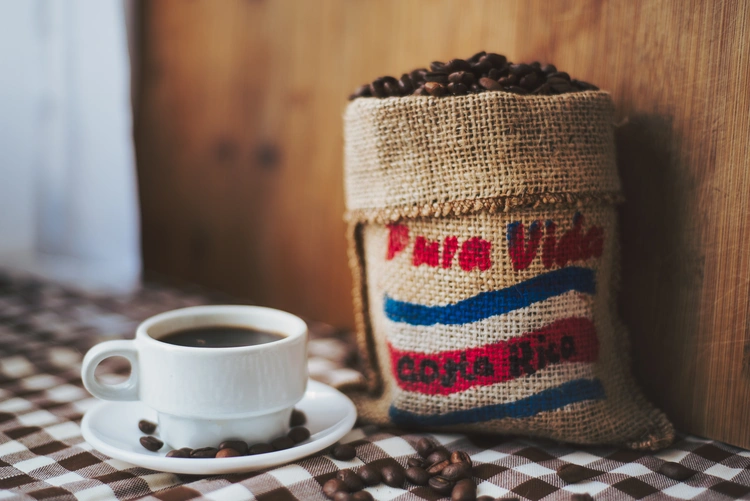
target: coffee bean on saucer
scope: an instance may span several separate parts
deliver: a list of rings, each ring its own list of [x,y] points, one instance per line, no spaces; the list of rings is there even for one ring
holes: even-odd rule
[[[439,494],[447,494],[451,492],[453,488],[454,484],[448,480],[441,476],[434,476],[428,481],[428,485]]]
[[[189,454],[193,458],[215,458],[217,453],[218,453],[218,449],[214,447],[204,447],[202,448],[195,449]]]
[[[352,501],[352,496],[349,492],[339,491],[334,494],[333,498],[333,501]]]
[[[145,433],[145,434],[149,435],[153,434],[156,429],[157,425],[154,423],[144,419],[139,421],[138,426],[141,432]]]
[[[295,427],[290,430],[287,436],[292,439],[295,444],[300,443],[306,440],[310,437],[310,431],[306,428],[302,426],[298,426],[300,427]]]
[[[365,491],[361,491],[355,493],[350,496],[351,501],[374,501],[373,497],[369,492]]]
[[[471,458],[469,454],[463,451],[454,451],[451,455],[450,459],[452,463],[468,463],[469,466],[472,466],[472,462]]]
[[[557,474],[561,479],[567,483],[576,483],[592,477],[589,469],[575,464],[565,464],[557,469]]]
[[[381,469],[381,473],[384,483],[391,487],[402,487],[405,480],[405,472],[402,466],[394,461],[393,463],[388,464]]]
[[[380,472],[374,467],[370,465],[365,465],[358,470],[357,474],[364,484],[369,486],[373,486],[379,484],[382,480]]]
[[[269,453],[274,451],[274,447],[269,444],[265,443],[258,443],[250,446],[248,451],[248,455],[253,455]]]
[[[437,462],[429,466],[426,471],[431,476],[439,475],[445,468],[451,464],[449,459]]]
[[[353,459],[356,455],[356,449],[352,446],[348,444],[339,444],[334,446],[332,450],[332,455],[335,459],[342,460],[349,460]]]
[[[295,443],[292,439],[287,436],[283,436],[275,439],[270,442],[270,445],[277,451],[281,450],[285,450],[294,447]]]
[[[219,445],[219,449],[233,449],[240,453],[240,455],[246,455],[248,451],[248,445],[246,442],[239,440],[229,440],[223,442]]]
[[[242,454],[238,451],[234,449],[230,448],[223,448],[218,450],[215,457],[218,458],[222,458],[235,457],[242,456]]]
[[[423,437],[415,443],[415,447],[420,456],[426,458],[435,451],[435,446],[433,442],[429,439],[425,437]]]
[[[471,466],[467,463],[453,463],[445,467],[440,474],[442,476],[451,481],[457,481],[471,476]]]
[[[410,467],[418,467],[422,468],[426,465],[424,465],[424,460],[423,460],[419,458],[408,458],[407,461],[407,466]]]
[[[458,481],[452,489],[451,501],[476,501],[476,494],[477,486],[473,479],[468,478]]]
[[[414,484],[422,486],[427,484],[431,476],[422,467],[416,466],[412,466],[405,470],[405,476],[407,480]]]
[[[662,474],[672,479],[680,481],[684,481],[692,476],[696,473],[695,471],[675,462],[666,462],[661,465],[657,471]]]
[[[140,442],[143,447],[150,451],[158,451],[164,444],[162,441],[155,437],[151,436],[145,436],[140,438]]]
[[[323,486],[323,492],[329,499],[333,499],[335,494],[338,492],[348,492],[348,488],[345,483],[341,480],[337,478],[332,478],[326,482]]]
[[[290,421],[290,427],[294,427],[299,426],[306,424],[307,420],[305,413],[299,410],[294,409],[291,414]]]
[[[189,457],[189,452],[186,452],[181,449],[175,449],[177,450],[172,450],[167,453],[165,457],[187,458]]]
[[[355,472],[349,469],[339,470],[336,477],[344,482],[347,486],[350,492],[355,492],[363,489],[364,485],[362,481]]]

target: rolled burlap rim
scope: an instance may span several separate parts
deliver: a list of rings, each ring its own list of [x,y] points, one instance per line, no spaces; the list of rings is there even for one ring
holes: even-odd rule
[[[386,224],[400,220],[424,217],[447,217],[482,212],[506,212],[519,209],[561,205],[579,207],[619,203],[622,199],[615,161],[613,126],[614,105],[609,93],[601,91],[588,91],[554,96],[524,96],[503,92],[493,92],[441,98],[414,96],[387,98],[359,98],[349,104],[344,114],[346,217],[348,224],[349,261],[353,276],[353,299],[357,343],[366,384],[342,389],[379,394],[382,383],[369,316],[366,265],[363,251],[362,226],[371,223]]]

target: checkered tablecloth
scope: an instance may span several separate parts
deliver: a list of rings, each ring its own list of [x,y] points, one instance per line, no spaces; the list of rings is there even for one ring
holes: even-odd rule
[[[227,302],[227,298],[151,285],[126,298],[87,295],[28,278],[0,272],[0,499],[97,500],[151,498],[172,501],[201,498],[217,500],[325,500],[320,486],[342,468],[355,468],[366,463],[381,463],[393,457],[403,464],[415,453],[413,446],[424,434],[365,426],[356,428],[345,438],[357,447],[357,459],[343,462],[324,455],[312,456],[295,463],[255,473],[202,477],[155,472],[106,457],[83,441],[79,426],[82,415],[95,401],[82,387],[79,372],[83,354],[91,345],[106,339],[132,336],[137,323],[147,317],[169,309],[210,302]],[[750,499],[750,452],[713,441],[683,435],[671,448],[652,455],[605,447],[579,448],[536,440],[480,436],[430,435],[450,450],[463,449],[472,456],[479,495],[536,500],[569,499],[572,493],[588,492],[596,499]],[[357,380],[361,374],[346,366],[355,362],[347,334],[321,324],[311,323],[310,375],[326,383],[336,385]],[[438,498],[428,488],[409,485],[406,490],[381,486],[369,489],[377,500],[434,500]],[[576,484],[565,484],[554,471],[568,462],[588,467],[592,478]],[[655,472],[664,461],[677,461],[697,473],[682,483]],[[110,359],[108,371],[124,374],[128,368]]]

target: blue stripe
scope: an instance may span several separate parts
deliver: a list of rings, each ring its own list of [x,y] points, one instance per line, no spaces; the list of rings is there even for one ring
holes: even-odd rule
[[[524,418],[536,415],[541,412],[558,409],[569,404],[589,400],[600,400],[605,398],[604,388],[598,379],[577,379],[565,383],[559,386],[545,390],[517,401],[436,415],[421,415],[396,408],[391,406],[389,413],[391,419],[395,424],[409,426],[440,426],[483,422],[495,419],[512,418]]]
[[[443,306],[428,306],[396,300],[386,296],[384,308],[386,316],[392,321],[407,323],[413,325],[431,325],[435,324],[454,325],[475,322],[492,316],[504,314],[514,310],[526,307],[532,304],[572,290],[591,294],[595,293],[595,274],[593,269],[578,267],[567,267],[539,275],[531,279],[501,290],[484,292],[456,303]]]

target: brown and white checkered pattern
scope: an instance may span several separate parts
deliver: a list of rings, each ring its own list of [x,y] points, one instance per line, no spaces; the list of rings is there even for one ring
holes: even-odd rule
[[[84,295],[51,284],[0,273],[0,500],[104,500],[144,498],[171,501],[199,498],[215,500],[325,500],[320,486],[342,468],[357,468],[363,464],[382,464],[393,459],[403,463],[416,454],[412,446],[425,434],[371,427],[356,428],[346,439],[357,447],[357,459],[341,462],[323,454],[287,465],[256,473],[204,477],[159,473],[109,458],[93,450],[81,437],[79,425],[83,412],[95,402],[80,385],[79,366],[86,349],[105,338],[131,335],[137,322],[160,311],[212,301],[227,301],[223,298],[174,291],[152,285],[131,296],[114,298]],[[721,443],[684,436],[668,450],[647,454],[602,447],[584,449],[534,440],[482,436],[430,435],[450,449],[463,449],[472,456],[479,494],[535,500],[569,499],[572,493],[589,492],[596,499],[750,499],[750,453]],[[312,322],[311,374],[329,384],[347,384],[362,376],[344,365],[351,362],[352,351],[342,332]],[[369,489],[377,500],[436,500],[436,496],[427,488],[408,485],[406,490],[380,486]],[[566,485],[554,472],[561,464],[576,463],[588,469],[591,478],[578,484]],[[664,461],[676,461],[697,472],[685,482],[675,481],[655,472]],[[111,361],[109,370],[121,374],[128,369]]]

